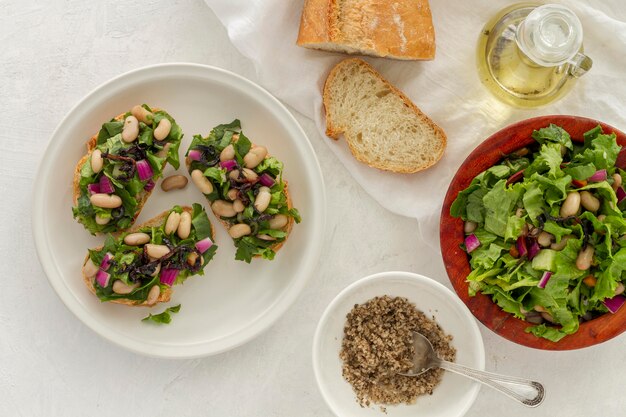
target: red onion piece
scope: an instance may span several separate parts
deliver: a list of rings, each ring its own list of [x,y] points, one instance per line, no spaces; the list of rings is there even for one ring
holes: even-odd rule
[[[110,194],[114,193],[115,190],[111,181],[106,175],[102,175],[99,180],[99,185],[100,193]]]
[[[206,252],[213,244],[212,240],[208,237],[199,241],[195,244],[195,248],[202,254]]]
[[[475,234],[469,234],[465,239],[465,244],[467,252],[467,253],[471,253],[474,250],[479,247],[481,243]]]
[[[99,183],[95,183],[93,184],[89,184],[87,185],[87,189],[90,195],[92,194],[96,194],[101,192]]]
[[[536,239],[532,239],[532,242],[528,248],[528,259],[531,260],[538,254],[541,249]],[[527,245],[528,247],[528,242]]]
[[[145,185],[144,188],[145,191],[150,192],[155,186],[155,182],[151,179],[149,179]]]
[[[596,182],[605,181],[607,178],[607,173],[606,169],[596,171],[591,177],[587,178],[589,182]]]
[[[507,186],[518,181],[522,179],[524,175],[524,169],[521,170],[511,175],[508,179],[506,183]]]
[[[110,279],[110,274],[102,270],[99,270],[96,274],[96,281],[100,287],[104,288],[107,287]]]
[[[114,257],[114,255],[108,252],[104,255],[104,256],[102,261],[100,265],[100,269],[103,271],[107,271],[109,269],[111,262],[111,261]]]
[[[153,174],[152,168],[147,160],[139,160],[141,161],[137,161],[136,165],[139,178],[142,181],[144,181],[152,178]]]
[[[552,276],[552,272],[549,271],[545,271],[542,276],[537,286],[542,289],[544,288],[551,277]]]
[[[528,252],[526,240],[524,236],[520,236],[517,240],[516,245],[520,257],[526,256]]]
[[[268,174],[267,173],[263,173],[259,178],[259,182],[264,186],[271,188],[275,183],[275,180]]]
[[[171,286],[172,286],[175,281],[177,276],[180,271],[178,269],[170,268],[166,268],[161,270],[160,277],[160,282],[166,285]]]
[[[233,169],[237,166],[237,163],[235,159],[231,160],[221,161],[219,165],[221,166],[219,167],[226,169],[227,171],[231,171]]]
[[[188,154],[189,159],[195,161],[200,161],[202,156],[202,152],[199,150],[190,150]]]
[[[625,297],[621,295],[617,295],[612,298],[608,298],[603,301],[603,303],[611,313],[615,314],[626,301]]]
[[[622,187],[618,187],[616,193],[618,201],[618,203],[621,203],[626,197],[626,193]]]

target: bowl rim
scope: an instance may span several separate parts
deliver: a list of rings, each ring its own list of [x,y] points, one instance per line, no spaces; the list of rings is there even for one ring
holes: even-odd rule
[[[476,339],[476,349],[479,363],[476,369],[485,370],[485,350],[482,335],[475,319],[465,304],[458,298],[454,292],[436,280],[420,274],[404,271],[387,271],[377,273],[358,279],[340,291],[326,307],[319,320],[314,335],[312,347],[312,365],[318,389],[330,410],[336,415],[340,416],[333,399],[326,386],[322,384],[320,353],[320,348],[322,333],[328,322],[331,312],[350,294],[362,287],[372,282],[381,281],[391,278],[399,278],[428,286],[446,295],[457,309],[463,312],[463,316],[467,319],[467,323]],[[459,416],[463,416],[474,403],[481,388],[481,384],[474,382],[471,389],[472,391],[468,400]]]
[[[59,145],[53,139],[62,133],[66,123],[81,114],[86,104],[92,105],[106,98],[110,88],[142,82],[146,79],[157,79],[182,76],[201,79],[211,79],[216,82],[228,82],[235,88],[245,89],[249,94],[263,99],[271,112],[302,139],[297,144],[305,149],[311,160],[311,171],[306,175],[313,175],[318,199],[312,206],[310,221],[319,225],[311,239],[315,241],[310,252],[303,260],[305,267],[301,277],[294,277],[284,291],[259,316],[237,331],[226,334],[216,342],[193,343],[184,346],[170,345],[152,345],[140,339],[122,335],[89,314],[89,310],[68,290],[62,272],[56,268],[53,254],[46,249],[48,238],[44,225],[46,205],[35,187],[31,190],[32,211],[31,216],[32,234],[38,259],[49,283],[63,303],[80,321],[100,336],[116,345],[138,354],[154,358],[183,359],[198,358],[219,354],[245,344],[269,329],[293,305],[308,283],[321,254],[327,215],[324,180],[318,158],[307,135],[292,113],[286,106],[259,84],[231,71],[209,65],[187,62],[170,62],[144,66],[122,73],[103,82],[81,98],[62,118],[52,133],[38,162],[37,177],[48,170],[53,158],[43,158],[51,152],[59,152]]]
[[[451,204],[461,190],[465,189],[476,175],[498,162],[503,156],[534,142],[530,135],[533,130],[547,126],[551,123],[564,127],[575,141],[581,141],[583,133],[596,126],[600,125],[605,132],[615,132],[619,144],[626,147],[626,134],[612,126],[598,120],[580,116],[566,115],[547,115],[522,120],[507,126],[492,134],[472,151],[462,163],[451,181],[443,202],[440,220],[440,246],[444,264],[449,279],[459,297],[479,321],[492,331],[508,340],[521,345],[542,350],[569,350],[585,348],[604,342],[626,331],[626,309],[621,309],[615,314],[605,314],[595,319],[581,324],[577,332],[562,339],[557,343],[533,335],[524,331],[530,324],[505,312],[486,295],[480,293],[473,297],[468,296],[468,283],[464,280],[470,270],[467,254],[460,247],[464,237],[462,219],[450,216]]]

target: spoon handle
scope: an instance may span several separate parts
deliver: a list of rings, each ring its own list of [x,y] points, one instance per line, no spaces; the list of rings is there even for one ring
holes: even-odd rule
[[[536,407],[543,401],[545,394],[545,390],[542,384],[538,382],[525,379],[497,374],[473,369],[454,363],[440,360],[437,365],[441,368],[467,377],[489,386],[494,389],[503,393],[525,405],[531,407]]]

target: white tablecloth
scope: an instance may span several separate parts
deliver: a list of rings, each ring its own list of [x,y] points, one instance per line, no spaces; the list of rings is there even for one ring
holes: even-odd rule
[[[173,361],[144,358],[110,344],[83,325],[56,297],[37,261],[30,223],[31,192],[37,192],[36,166],[55,126],[72,106],[97,85],[125,71],[160,62],[189,61],[219,66],[263,83],[263,71],[257,75],[254,64],[235,50],[219,20],[201,0],[155,0],[86,2],[53,0],[47,2],[6,0],[0,4],[0,88],[0,184],[2,221],[0,225],[0,278],[3,297],[0,302],[0,416],[313,416],[331,416],[318,391],[311,367],[311,347],[314,328],[324,308],[340,290],[363,275],[394,269],[423,273],[449,286],[440,258],[425,249],[415,221],[393,214],[376,203],[342,165],[347,158],[333,152],[310,119],[295,113],[312,142],[323,169],[328,200],[327,238],[317,274],[294,305],[269,331],[248,344],[220,356],[194,360]],[[626,335],[591,349],[562,353],[534,351],[508,342],[481,326],[486,348],[487,370],[535,378],[545,383],[548,395],[542,407],[531,411],[484,387],[468,416],[556,416],[623,415],[626,406],[622,386],[626,379],[622,367]],[[560,111],[561,107],[496,116],[498,106],[475,84],[476,100],[466,103],[461,99],[467,92],[443,86],[427,90],[436,95],[448,95],[453,99],[447,108],[438,108],[404,77],[413,73],[409,63],[373,63],[406,91],[423,109],[444,126],[459,148],[458,155],[467,153],[486,135],[460,137],[451,124],[466,111],[474,111],[477,125],[497,116],[502,125],[523,117]],[[587,47],[596,62],[593,72],[560,106],[570,106],[568,111],[602,119],[624,129],[620,115],[625,96],[613,94],[623,83],[623,65],[613,64],[623,58],[612,41]],[[454,2],[454,7],[446,10],[447,1],[432,0],[436,26],[467,20],[478,22],[505,4],[501,1],[469,6],[470,2]],[[467,62],[467,78],[474,70],[467,51],[459,49],[474,32],[453,35],[447,48],[440,35],[438,60],[448,58],[455,67]],[[605,81],[592,104],[573,107],[575,101],[591,95],[592,76]],[[612,20],[622,13],[618,2],[602,2]],[[439,165],[441,172],[453,172],[453,159],[447,154]],[[438,85],[436,76],[423,71],[421,75]],[[604,31],[604,23],[587,31]],[[624,31],[606,34],[625,38]],[[300,8],[303,0],[296,0],[293,7]],[[622,82],[612,82],[620,74]]]

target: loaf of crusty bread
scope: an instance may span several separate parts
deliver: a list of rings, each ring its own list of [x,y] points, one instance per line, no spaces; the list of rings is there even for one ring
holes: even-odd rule
[[[444,131],[414,105],[405,95],[386,80],[366,62],[357,58],[343,60],[333,68],[328,76],[324,87],[323,96],[326,118],[326,134],[335,140],[343,133],[351,151],[357,160],[376,168],[401,173],[413,173],[430,167],[440,159],[446,146],[446,136]]]
[[[435,55],[435,34],[428,0],[306,0],[302,14],[297,44],[304,47],[331,51],[391,58],[403,60],[433,60]]]

